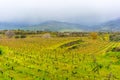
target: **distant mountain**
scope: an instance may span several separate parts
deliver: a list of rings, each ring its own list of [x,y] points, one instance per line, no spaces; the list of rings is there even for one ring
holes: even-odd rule
[[[116,20],[109,21],[99,25],[96,25],[94,28],[94,30],[101,31],[120,31],[120,19],[116,19]]]
[[[39,24],[34,24],[20,23],[14,23],[0,22],[0,30],[10,30],[15,29],[13,30],[17,29],[30,30],[34,30],[49,31],[62,31],[60,32],[65,31],[84,31],[86,27],[86,26],[78,24],[70,23],[66,22],[54,21],[47,21]]]
[[[6,30],[17,29],[21,29],[25,27],[29,26],[29,24],[23,23],[16,23],[4,22],[0,22],[0,30]]]
[[[85,26],[79,24],[75,24],[66,22],[52,21],[48,21],[44,22],[40,24],[30,26],[26,28],[23,29],[36,30],[49,31],[84,31]]]
[[[17,29],[30,30],[34,30],[49,31],[58,31],[62,32],[67,31],[76,31],[74,32],[80,31],[78,32],[85,31],[120,31],[120,19],[116,19],[116,20],[109,21],[104,23],[93,26],[88,26],[77,24],[65,22],[55,21],[48,21],[38,24],[21,23],[14,23],[0,22],[0,30],[4,30]]]

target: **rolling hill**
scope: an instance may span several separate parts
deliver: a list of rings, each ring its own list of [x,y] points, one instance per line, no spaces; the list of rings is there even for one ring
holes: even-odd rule
[[[65,22],[53,21],[48,21],[44,22],[40,24],[30,26],[26,28],[23,29],[36,30],[49,31],[84,31],[84,28],[85,26],[77,24],[69,23]]]
[[[99,31],[120,31],[120,19],[115,19],[117,20],[112,20],[98,25],[94,27],[94,30]]]
[[[91,26],[85,25],[76,24],[72,23],[65,22],[55,21],[47,21],[42,23],[36,24],[21,23],[14,23],[0,22],[0,30],[6,30],[17,29],[30,30],[34,30],[49,31],[58,31],[62,32],[67,31],[76,31],[74,32],[80,31],[78,32],[85,31],[120,31],[120,19],[115,19],[117,20],[114,20],[103,23],[96,25]]]
[[[0,22],[0,30],[6,30],[17,29],[21,29],[25,27],[29,26],[29,24],[23,23],[18,23],[6,22]]]
[[[8,23],[4,22],[6,23],[1,22],[0,25],[0,30],[7,30],[16,29],[31,30],[35,30],[50,31],[84,31],[85,26],[79,24],[75,24],[66,22],[52,21],[48,21],[38,24],[32,24],[18,23]]]

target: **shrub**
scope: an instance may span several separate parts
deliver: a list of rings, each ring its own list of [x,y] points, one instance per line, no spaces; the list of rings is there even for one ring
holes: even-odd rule
[[[111,50],[114,52],[120,52],[120,47],[116,47]]]
[[[0,55],[2,55],[2,54],[10,52],[9,49],[9,48],[1,46],[0,47]]]
[[[0,55],[4,54],[3,53],[2,49],[0,49]]]
[[[16,39],[21,37],[17,35],[18,36],[15,36]]]
[[[26,38],[28,36],[24,35],[21,35],[20,38]]]
[[[15,37],[16,39],[19,38],[26,38],[26,35],[16,35]]]
[[[120,41],[120,35],[110,35],[110,41]]]

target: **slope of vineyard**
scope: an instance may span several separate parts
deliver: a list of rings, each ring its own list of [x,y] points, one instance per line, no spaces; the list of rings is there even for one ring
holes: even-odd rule
[[[16,39],[1,39],[0,42],[1,47],[0,48],[0,79],[3,80],[29,80],[119,80],[120,78],[120,73],[118,70],[120,69],[119,64],[115,64],[115,63],[117,59],[112,57],[106,56],[106,51],[116,46],[120,46],[120,42],[111,42],[99,40],[94,40],[87,38],[73,38],[67,37],[65,38],[52,38],[48,39],[42,38],[36,38]],[[76,45],[77,45],[77,47],[72,49],[65,49]],[[82,40],[82,42],[76,42],[80,40]]]

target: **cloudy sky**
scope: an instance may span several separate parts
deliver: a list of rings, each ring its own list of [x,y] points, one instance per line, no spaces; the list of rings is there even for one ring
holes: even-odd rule
[[[13,22],[17,21],[18,22],[40,22],[50,20],[64,21],[76,23],[83,24],[94,24],[99,23],[110,20],[115,19],[120,17],[120,0],[0,0],[0,21]]]

